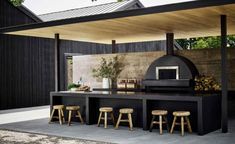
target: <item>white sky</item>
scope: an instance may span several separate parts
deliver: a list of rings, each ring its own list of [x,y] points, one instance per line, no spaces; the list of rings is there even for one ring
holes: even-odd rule
[[[23,4],[37,15],[42,14],[53,12],[66,10],[76,8],[86,7],[89,6],[101,4],[113,2],[118,1],[116,0],[98,0],[94,2],[93,2],[90,0],[25,0],[25,1]],[[144,5],[144,6],[148,7],[152,6],[161,5],[172,3],[177,3],[182,2],[191,1],[193,0],[140,0]]]

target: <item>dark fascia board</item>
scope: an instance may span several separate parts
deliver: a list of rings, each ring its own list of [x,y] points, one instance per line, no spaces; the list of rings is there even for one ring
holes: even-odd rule
[[[11,6],[19,10],[29,17],[34,20],[34,21],[40,23],[38,22],[43,22],[39,17],[26,7],[22,5],[20,6],[14,6],[9,0],[5,0],[11,5],[13,5]]]
[[[122,11],[126,10],[130,7],[134,5],[138,5],[140,8],[144,8],[144,5],[138,0],[133,0],[133,1],[125,5],[118,9],[116,10],[118,11]]]
[[[138,0],[136,0],[136,2],[140,7],[141,8],[145,8],[145,6]]]
[[[119,18],[125,17],[136,16],[151,14],[158,13],[171,12],[175,11],[192,9],[199,8],[207,7],[224,5],[231,4],[235,4],[235,1],[229,0],[206,0],[208,1],[198,0],[200,1],[195,1],[185,2],[181,3],[164,5],[146,8],[123,11],[116,12],[104,14],[95,15],[91,16],[87,16],[75,18],[66,19],[39,23],[23,25],[10,27],[2,28],[0,29],[0,33],[4,33],[18,31],[32,29],[41,28],[46,27],[63,25],[70,24],[86,22],[102,20],[106,20],[110,19]]]
[[[26,7],[22,5],[17,7],[15,8],[17,8],[23,12],[25,14],[31,18],[36,22],[43,22],[39,17]]]

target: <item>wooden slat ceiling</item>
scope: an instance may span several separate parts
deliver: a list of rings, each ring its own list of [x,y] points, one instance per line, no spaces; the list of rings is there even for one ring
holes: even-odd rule
[[[217,6],[210,7],[176,11],[143,15],[111,19],[86,22],[44,27],[25,30],[20,31],[8,32],[7,34],[30,36],[49,38],[54,38],[54,33],[59,33],[61,39],[70,40],[91,42],[111,44],[111,40],[115,40],[119,43],[138,42],[142,41],[163,40],[165,39],[165,33],[170,32],[174,33],[176,39],[182,38],[186,38],[208,36],[216,36],[220,35],[220,15],[225,13],[228,17],[228,34],[235,34],[235,4],[231,4],[227,5]]]

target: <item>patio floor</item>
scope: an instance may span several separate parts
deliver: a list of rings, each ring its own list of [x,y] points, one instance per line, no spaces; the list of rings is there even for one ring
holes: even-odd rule
[[[235,139],[235,118],[229,120],[229,132],[225,134],[221,133],[220,130],[214,132],[203,136],[199,136],[194,133],[189,135],[186,131],[185,137],[181,137],[179,132],[176,131],[174,134],[170,134],[165,131],[163,135],[159,135],[157,128],[152,133],[145,131],[139,128],[134,128],[134,131],[128,131],[128,127],[122,127],[118,130],[114,130],[112,125],[107,129],[100,127],[99,128],[94,125],[86,126],[88,125],[82,125],[79,123],[74,123],[69,127],[66,125],[62,125],[62,126],[57,123],[48,124],[49,106],[42,107],[10,110],[4,111],[0,111],[0,129],[4,129],[20,131],[38,133],[52,135],[76,138],[109,142],[124,144],[146,144],[144,143],[153,144],[177,144],[181,143],[186,144],[209,144],[213,143],[218,144],[223,144],[225,143],[230,144],[234,143]]]

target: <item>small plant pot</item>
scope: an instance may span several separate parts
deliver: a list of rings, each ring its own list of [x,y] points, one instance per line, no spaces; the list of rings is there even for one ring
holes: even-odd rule
[[[102,81],[102,88],[105,89],[110,89],[111,87],[111,79],[107,78],[103,78]]]
[[[79,89],[77,88],[71,88],[70,91],[77,91]]]

